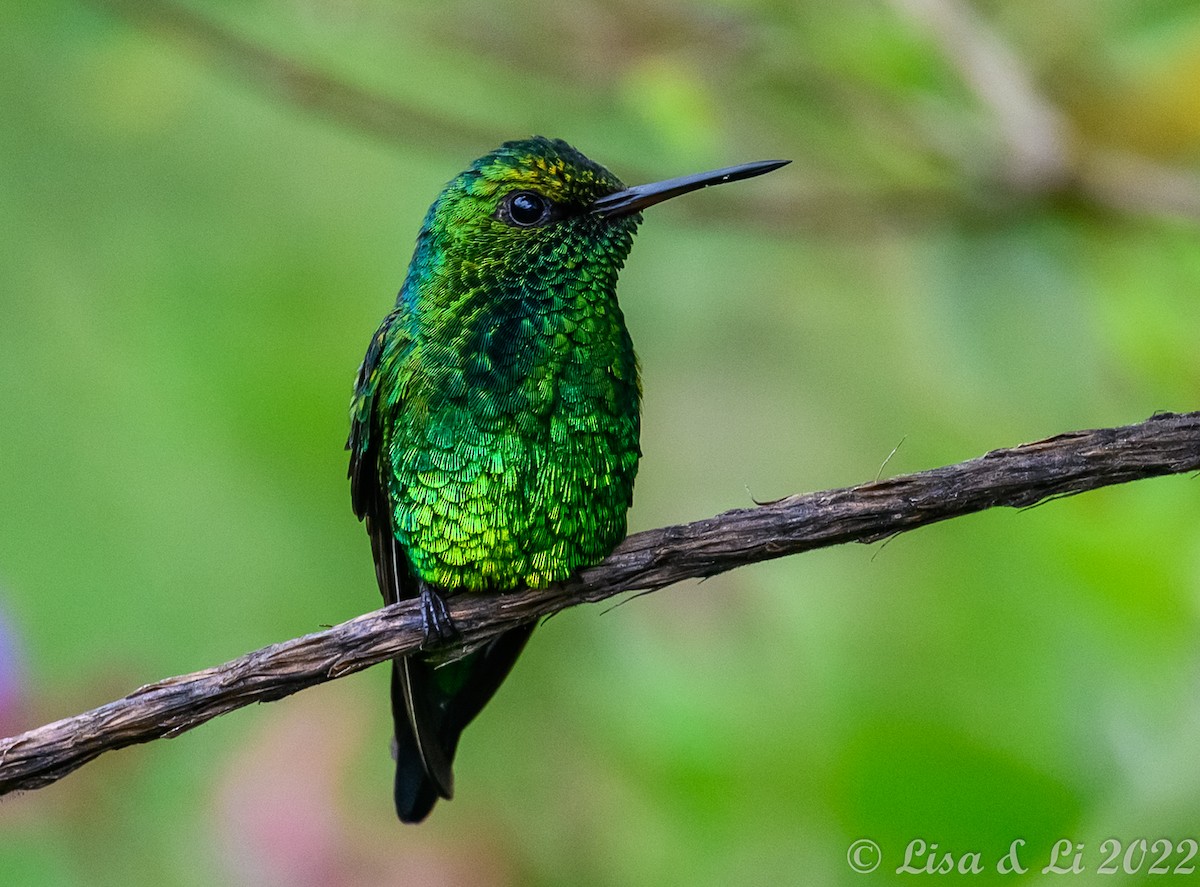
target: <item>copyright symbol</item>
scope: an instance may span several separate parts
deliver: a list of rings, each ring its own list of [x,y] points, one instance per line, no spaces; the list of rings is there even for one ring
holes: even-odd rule
[[[863,874],[872,872],[878,867],[881,861],[881,852],[879,846],[872,840],[865,838],[854,841],[847,850],[847,861],[849,866],[854,872]]]

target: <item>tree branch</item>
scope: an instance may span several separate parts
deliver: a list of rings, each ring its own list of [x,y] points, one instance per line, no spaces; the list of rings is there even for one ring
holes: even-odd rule
[[[499,595],[460,595],[449,602],[464,644],[475,644],[503,630],[580,603],[599,601],[630,590],[656,590],[685,579],[711,576],[744,565],[847,542],[872,542],[921,526],[997,506],[1024,507],[1051,498],[1144,478],[1200,470],[1200,412],[1157,415],[1137,425],[1068,433],[1009,449],[1001,449],[962,463],[837,490],[793,496],[753,508],[733,510],[705,520],[638,533],[627,538],[605,561],[558,587]],[[263,648],[216,667],[150,684],[99,708],[0,741],[0,794],[47,785],[109,750],[182,733],[220,715],[252,703],[274,700],[418,649],[422,638],[419,608],[410,601],[368,613],[327,630]]]

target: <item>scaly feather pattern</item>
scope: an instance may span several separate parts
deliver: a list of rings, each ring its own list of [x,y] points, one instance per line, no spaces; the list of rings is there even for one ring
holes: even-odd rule
[[[418,595],[421,582],[442,593],[543,587],[601,559],[624,537],[639,455],[639,371],[614,288],[640,216],[609,220],[587,213],[590,202],[624,187],[614,176],[563,142],[538,138],[505,144],[451,181],[427,215],[397,305],[373,337],[357,379],[351,411],[350,470],[353,506],[369,528],[381,591],[388,602]],[[530,633],[526,626],[461,659],[436,669],[422,661],[396,664],[393,696],[398,752],[397,805],[403,819],[421,818],[438,797],[451,794],[450,763],[461,731],[499,685]],[[533,192],[546,199],[555,218],[546,224],[520,227],[498,216],[499,201],[513,192]]]
[[[456,659],[445,654],[446,638],[453,635],[442,595],[547,586],[603,559],[624,536],[639,456],[640,392],[637,361],[616,295],[616,283],[645,206],[712,184],[758,175],[783,164],[769,160],[627,189],[613,174],[561,141],[537,137],[503,144],[450,181],[427,213],[396,305],[372,338],[354,386],[349,441],[352,504],[370,536],[380,590],[387,603],[419,596],[432,650],[394,663],[392,693],[397,759],[395,805],[402,821],[417,822],[454,789],[451,765],[461,732],[495,693],[528,639],[532,626],[517,627]]]

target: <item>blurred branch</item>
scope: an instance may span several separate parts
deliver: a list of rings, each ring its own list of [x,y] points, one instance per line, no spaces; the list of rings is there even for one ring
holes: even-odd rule
[[[188,49],[217,70],[233,74],[257,88],[336,123],[392,143],[422,147],[434,151],[447,150],[473,156],[483,146],[491,146],[498,138],[490,128],[476,128],[386,95],[380,95],[248,39],[208,17],[170,0],[89,0],[93,4],[119,16],[135,26],[157,34]]]
[[[1111,150],[1096,150],[1084,156],[1080,161],[1077,172],[1080,189],[1096,203],[1130,214],[1170,216],[1200,221],[1200,173],[1165,166],[1133,154]]]
[[[1118,213],[1180,217],[1200,222],[1200,174],[1083,143],[1063,112],[1040,91],[1020,56],[966,0],[890,0],[894,9],[926,31],[991,118],[1000,155],[998,180],[1006,190],[1027,197],[1072,195]],[[470,125],[418,105],[372,91],[265,46],[174,0],[89,0],[93,4],[188,49],[206,63],[267,94],[388,143],[472,156],[505,138],[523,134]],[[978,193],[947,193],[939,189],[875,193],[832,183],[747,198],[724,194],[706,208],[705,215],[772,230],[787,228],[813,234],[861,234],[865,224],[875,222],[918,224],[944,217],[956,202],[967,201],[966,211],[996,209],[995,176],[981,207]],[[976,153],[953,158],[971,180],[979,180]],[[630,180],[650,180],[662,172],[628,171]],[[685,206],[677,211],[690,218],[698,212]]]
[[[1009,184],[1021,191],[1034,194],[1061,189],[1068,181],[1071,170],[1067,124],[1064,117],[1037,89],[1018,56],[967,3],[956,0],[891,0],[893,6],[906,16],[920,23],[936,41],[946,59],[955,67],[964,82],[991,114],[999,141],[1005,152],[1003,175]]]
[[[753,508],[733,510],[705,520],[639,533],[628,537],[604,562],[557,587],[498,595],[459,595],[449,601],[464,645],[476,644],[503,630],[581,603],[599,601],[631,590],[656,590],[685,579],[705,577],[757,562],[847,542],[874,542],[917,527],[998,506],[1023,507],[1048,499],[1139,479],[1200,469],[1200,412],[1157,415],[1142,423],[1123,427],[1067,433],[948,466],[838,490],[793,496]],[[119,701],[0,741],[0,794],[47,785],[107,751],[181,733],[222,714],[256,702],[270,701],[420,649],[422,634],[419,608],[410,600],[361,616],[330,629],[257,650],[217,667],[145,685]]]
[[[963,81],[990,114],[1004,152],[1002,178],[1020,193],[1037,196],[1071,192],[1107,209],[1120,212],[1185,218],[1200,222],[1200,174],[1157,164],[1153,160],[1082,143],[1064,113],[1039,91],[1020,57],[966,0],[891,0],[893,8],[925,28]]]
[[[471,126],[391,96],[376,93],[247,38],[174,0],[87,0],[140,29],[154,33],[189,50],[203,62],[222,73],[234,75],[251,88],[389,144],[473,157],[505,140],[533,133]],[[788,226],[822,232],[840,223],[848,230],[860,232],[863,219],[887,213],[885,204],[893,204],[907,216],[920,214],[922,195],[899,195],[886,201],[851,193],[790,194],[785,197],[751,200],[723,195],[717,202],[724,218],[758,227]],[[624,169],[628,181],[648,181],[662,178],[665,173]],[[697,217],[697,210],[675,209],[686,217]]]
[[[225,25],[174,0],[86,0],[133,26],[182,47],[209,67],[237,80],[271,99],[281,101],[391,145],[473,157],[504,140],[530,133],[469,126],[388,95],[376,93],[241,35]],[[769,230],[800,230],[815,236],[832,233],[859,238],[865,227],[880,220],[915,224],[944,216],[949,194],[937,191],[896,190],[885,194],[828,184],[757,195],[753,200],[723,193],[700,208],[688,203],[671,209],[685,219],[712,219]],[[668,175],[668,171],[621,168],[626,181],[652,181]]]

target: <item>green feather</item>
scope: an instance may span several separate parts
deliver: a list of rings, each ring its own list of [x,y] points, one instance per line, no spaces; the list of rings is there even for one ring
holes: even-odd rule
[[[504,144],[449,182],[427,214],[397,304],[373,336],[357,378],[351,404],[350,471],[353,506],[369,531],[380,588],[387,603],[420,596],[430,635],[443,594],[545,587],[603,559],[623,539],[639,460],[640,392],[637,361],[616,295],[616,283],[641,218],[639,208],[700,187],[766,172],[780,162],[753,164],[627,190],[615,176],[562,141],[537,138]],[[452,794],[451,764],[460,733],[498,688],[533,628],[524,624],[445,665],[442,651],[396,660],[392,691],[397,750],[396,807],[402,821],[421,821],[439,798]]]
[[[613,175],[561,142],[536,139],[506,144],[451,181],[428,213],[396,308],[373,341],[379,359],[351,405],[355,425],[365,429],[359,448],[380,434],[379,466],[396,535],[417,577],[440,589],[459,591],[505,590],[550,584],[600,560],[624,537],[639,455],[639,384],[633,347],[616,296],[617,275],[629,251],[639,216],[608,220],[582,211],[591,201],[625,187]],[[575,214],[552,225],[521,229],[496,218],[496,202],[511,190],[534,190]]]

